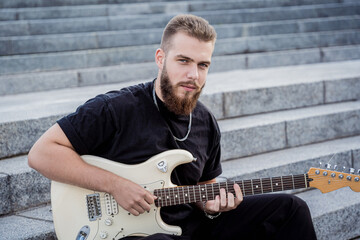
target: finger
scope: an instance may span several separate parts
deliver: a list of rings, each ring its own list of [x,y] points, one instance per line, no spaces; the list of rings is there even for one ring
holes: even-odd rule
[[[243,196],[240,186],[238,184],[234,184],[234,188],[236,196],[235,202],[238,206],[243,200]]]
[[[139,203],[140,207],[145,211],[149,211],[151,208],[150,204],[144,200],[140,202]]]
[[[139,202],[138,204],[134,204],[132,208],[138,212],[140,214],[144,213],[145,211],[145,210],[140,204]]]
[[[227,207],[233,208],[235,205],[234,200],[234,196],[230,191],[228,194],[228,198]]]
[[[144,198],[145,201],[149,204],[153,204],[155,199],[156,199],[156,197],[150,193],[147,193]]]
[[[133,208],[132,208],[128,210],[129,212],[130,213],[135,216],[139,216],[140,214],[138,211]]]
[[[220,189],[220,206],[221,208],[225,208],[227,205],[227,200],[226,193],[225,189]]]

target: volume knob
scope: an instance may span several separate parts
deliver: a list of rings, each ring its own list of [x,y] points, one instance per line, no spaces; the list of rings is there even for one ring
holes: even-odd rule
[[[103,232],[99,232],[101,233],[99,234],[101,239],[106,239],[108,237],[108,233],[104,231],[101,231]]]
[[[107,218],[105,221],[105,225],[107,226],[111,226],[113,224],[113,220],[111,218]]]

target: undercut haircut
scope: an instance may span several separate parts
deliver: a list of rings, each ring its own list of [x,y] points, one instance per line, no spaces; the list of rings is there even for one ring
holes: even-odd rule
[[[215,44],[217,34],[213,26],[210,25],[207,20],[197,16],[189,14],[181,14],[183,15],[178,15],[171,19],[165,28],[162,37],[161,44],[161,48],[166,54],[171,47],[172,38],[176,33],[181,32],[186,34],[191,37],[193,37],[201,41],[206,42],[211,42]]]

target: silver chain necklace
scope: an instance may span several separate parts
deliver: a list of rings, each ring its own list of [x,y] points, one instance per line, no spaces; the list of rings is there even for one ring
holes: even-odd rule
[[[186,135],[184,136],[186,137],[180,138],[182,139],[176,137],[172,132],[170,128],[169,126],[169,129],[173,137],[176,141],[180,141],[181,142],[185,141],[188,137],[191,130],[192,120],[192,113],[190,113],[189,120],[188,130]],[[153,83],[154,87],[153,85],[153,99],[154,103],[156,106],[159,112],[160,112],[160,110],[156,99],[155,90],[155,80]]]

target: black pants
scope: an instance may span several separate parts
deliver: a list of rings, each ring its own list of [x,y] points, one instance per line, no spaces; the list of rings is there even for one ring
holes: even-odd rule
[[[164,240],[167,239],[197,239],[201,240],[206,239],[222,240],[243,239],[290,239],[294,240],[298,239],[305,240],[317,239],[314,229],[310,213],[307,204],[302,200],[295,196],[287,194],[266,194],[257,196],[245,197],[243,201],[237,209],[227,212],[222,213],[218,218],[212,219],[206,218],[200,210],[191,219],[182,225],[183,232],[183,236],[175,236],[164,234],[156,234],[144,238],[138,237],[129,237],[124,239]]]

